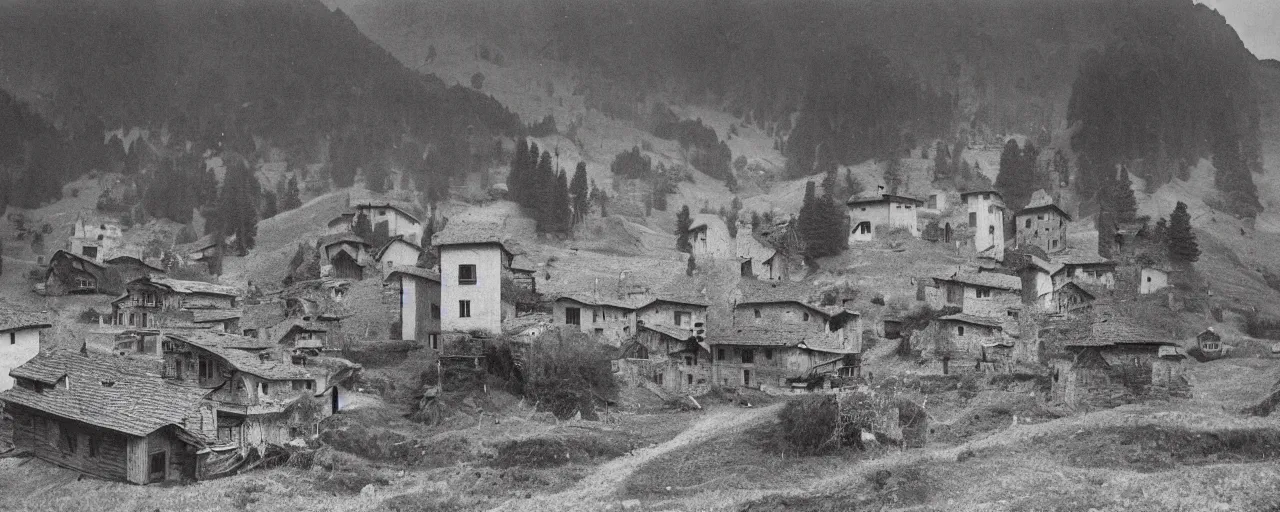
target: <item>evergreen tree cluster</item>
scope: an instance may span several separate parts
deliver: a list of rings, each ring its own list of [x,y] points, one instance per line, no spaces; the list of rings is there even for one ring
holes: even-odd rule
[[[1039,156],[1039,151],[1029,139],[1020,147],[1015,139],[1009,139],[1003,149],[1001,154],[998,174],[994,185],[996,190],[1001,193],[1007,206],[1014,211],[1024,208],[1028,203],[1032,195],[1036,190],[1044,187],[1041,175],[1038,171],[1037,160]]]
[[[828,193],[818,196],[814,181],[807,182],[803,204],[797,219],[798,236],[803,243],[803,254],[806,259],[812,259],[840,254],[847,246],[847,215],[842,201]]]
[[[214,235],[216,240],[230,240],[234,236],[234,241],[229,248],[236,254],[243,255],[253,248],[256,242],[259,200],[262,194],[261,187],[247,163],[241,159],[231,159],[227,164],[227,171],[219,191],[217,202],[206,223],[206,232]]]
[[[676,247],[678,251],[691,254],[692,246],[689,238],[692,222],[691,213],[688,205],[682,205],[676,216],[676,224],[674,234],[677,235]]]
[[[1216,168],[1215,185],[1228,198],[1227,205],[1237,215],[1255,216],[1261,209],[1251,174],[1261,171],[1257,96],[1247,51],[1230,26],[1215,16],[1208,16],[1191,9],[1169,8],[1142,10],[1134,9],[1130,16],[1137,21],[1126,27],[1125,38],[1087,55],[1075,81],[1068,108],[1068,121],[1082,126],[1073,136],[1072,146],[1079,153],[1077,191],[1087,195],[1103,193],[1117,164],[1126,164],[1153,189],[1176,177],[1187,180],[1189,169],[1201,158],[1212,157]]]
[[[507,185],[510,197],[527,210],[536,221],[538,231],[548,233],[561,233],[568,232],[574,224],[573,200],[570,194],[569,180],[563,169],[556,173],[551,152],[543,150],[540,155],[538,145],[522,139],[517,141],[516,150],[511,162]],[[585,165],[581,167],[585,185]]]
[[[1171,261],[1181,264],[1189,264],[1197,261],[1200,253],[1195,235],[1192,229],[1190,216],[1185,203],[1178,201],[1170,216],[1166,238],[1168,253]]]
[[[682,120],[664,104],[656,104],[653,116],[653,127],[651,131],[658,138],[677,141],[682,149],[691,152],[689,162],[694,168],[713,178],[726,181],[733,179],[732,154],[726,143],[719,139],[714,129],[704,124],[701,119],[691,120]]]
[[[626,178],[633,179],[645,179],[650,177],[653,171],[653,167],[652,160],[647,156],[643,155],[638,146],[634,146],[631,150],[622,152],[615,156],[610,166],[610,171],[615,175]]]

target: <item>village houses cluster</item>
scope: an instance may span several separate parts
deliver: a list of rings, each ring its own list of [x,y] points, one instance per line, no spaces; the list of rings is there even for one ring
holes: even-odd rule
[[[344,409],[344,389],[362,368],[336,355],[344,340],[364,337],[349,327],[354,283],[376,278],[398,306],[391,338],[417,341],[438,357],[456,355],[474,339],[488,339],[510,331],[518,318],[542,307],[544,325],[574,330],[617,349],[612,369],[623,379],[668,395],[697,395],[716,387],[751,387],[780,393],[841,387],[861,379],[864,336],[898,339],[901,319],[877,312],[878,325],[866,325],[847,300],[816,301],[814,284],[786,278],[785,261],[763,236],[747,227],[733,237],[718,215],[695,215],[688,235],[697,261],[733,262],[740,277],[729,292],[713,296],[697,279],[674,279],[658,284],[623,272],[618,279],[550,294],[537,305],[540,266],[508,239],[502,224],[455,220],[427,241],[414,207],[390,201],[363,201],[330,221],[315,246],[321,278],[292,282],[270,293],[167,277],[165,263],[125,252],[117,226],[80,219],[66,248],[52,253],[40,292],[51,295],[102,292],[115,286],[120,295],[92,311],[98,325],[78,350],[40,350],[42,333],[52,326],[45,313],[0,311],[0,398],[15,424],[14,444],[42,458],[92,475],[138,483],[207,478],[240,468],[279,445],[318,433],[319,420]],[[1020,364],[1052,368],[1054,396],[1073,405],[1101,398],[1119,403],[1149,393],[1183,397],[1189,390],[1181,374],[1182,350],[1167,336],[1137,328],[1126,317],[1113,291],[1136,280],[1136,294],[1158,293],[1167,283],[1167,268],[1144,264],[1133,279],[1121,278],[1116,262],[1066,243],[1071,216],[1041,190],[1024,210],[1008,212],[998,191],[986,190],[959,193],[960,204],[948,209],[945,192],[924,200],[893,194],[849,198],[849,244],[868,243],[895,231],[971,248],[975,264],[943,275],[917,277],[917,305],[944,312],[907,339],[913,350],[941,364],[941,371],[1010,372]],[[1086,313],[1094,316],[1089,332],[1067,339],[1062,353],[1045,353],[1044,344],[1054,326]],[[210,257],[204,240],[187,246],[183,258],[194,262]],[[376,247],[355,232],[366,219],[382,241]],[[1145,386],[1133,392],[1135,377]]]

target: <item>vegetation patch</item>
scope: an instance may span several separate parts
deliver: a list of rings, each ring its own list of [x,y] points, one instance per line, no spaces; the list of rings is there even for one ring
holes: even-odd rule
[[[1052,443],[1047,443],[1046,450],[1064,456],[1068,465],[1081,467],[1118,469],[1123,468],[1141,472],[1151,472],[1167,470],[1183,465],[1256,462],[1280,460],[1280,429],[1248,429],[1196,430],[1177,427],[1155,426],[1140,426],[1105,429],[1092,429],[1078,432]]]
[[[626,441],[595,435],[565,438],[534,438],[507,442],[499,447],[497,456],[491,463],[494,467],[501,468],[521,467],[542,468],[561,466],[573,462],[583,462],[603,458],[615,458],[627,452],[631,448]]]

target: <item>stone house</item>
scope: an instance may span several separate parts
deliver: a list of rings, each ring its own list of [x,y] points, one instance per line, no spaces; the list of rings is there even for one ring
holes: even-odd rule
[[[1190,386],[1183,374],[1185,353],[1167,334],[1140,327],[1122,318],[1106,318],[1093,324],[1088,338],[1071,340],[1064,344],[1069,356],[1052,361],[1052,398],[1073,407],[1110,407],[1152,399],[1186,398],[1190,396]]]
[[[441,314],[441,282],[439,274],[434,271],[413,266],[396,266],[391,269],[386,278],[386,282],[395,282],[399,283],[400,335],[401,340],[419,340],[427,343],[432,350],[440,350]]]
[[[1023,280],[1017,276],[991,272],[976,272],[960,271],[945,277],[935,277],[934,281],[939,293],[929,298],[932,307],[939,309],[946,307],[959,307],[963,313],[976,316],[999,317],[1005,316],[1008,310],[1021,304]]]
[[[1050,255],[1067,249],[1066,239],[1067,223],[1072,220],[1070,215],[1055,204],[1044,190],[1038,190],[1033,196],[1028,206],[1015,214],[1015,240],[1018,247],[1037,247]]]
[[[637,334],[637,308],[646,305],[645,301],[634,298],[615,298],[600,294],[584,293],[569,293],[559,297],[552,303],[552,322],[573,326],[592,337],[597,341],[617,347],[621,346],[623,342]],[[651,324],[654,328],[662,324]]]
[[[687,395],[699,395],[711,390],[711,358],[710,347],[691,330],[660,325],[640,326],[637,334],[623,346],[623,358],[636,367],[641,377],[646,378],[667,391]]]
[[[1060,314],[1073,313],[1089,308],[1098,297],[1095,291],[1089,291],[1089,285],[1082,285],[1073,281],[1069,281],[1055,291],[1054,297],[1055,305],[1053,310]]]
[[[343,401],[338,383],[353,374],[360,367],[343,359],[327,357],[299,357],[288,348],[270,341],[217,333],[165,334],[162,377],[185,386],[204,390],[216,409],[215,437],[207,442],[212,445],[241,449],[261,448],[268,444],[283,445],[295,438],[317,434],[320,420],[342,409]]]
[[[194,281],[185,281],[163,278],[140,278],[125,285],[126,293],[112,302],[112,324],[124,328],[124,350],[144,355],[161,356],[160,337],[163,332],[178,330],[204,330],[213,329],[229,332],[238,332],[238,321],[243,312],[238,309],[238,290],[230,287]]]
[[[358,280],[363,279],[365,269],[369,263],[369,245],[361,238],[352,233],[340,233],[332,235],[326,235],[317,240],[317,248],[321,255],[322,275],[337,278]]]
[[[1226,351],[1220,335],[1211,326],[1197,335],[1197,345],[1201,353],[1206,357],[1212,359],[1222,357]]]
[[[68,238],[67,250],[72,253],[100,263],[105,259],[115,255],[122,245],[122,230],[118,223],[113,219],[80,214],[74,223],[72,235]]]
[[[735,239],[730,236],[726,224],[718,215],[710,214],[696,214],[692,216],[688,236],[692,248],[691,253],[696,259],[726,259],[734,257],[736,252]]]
[[[960,313],[940,317],[938,321],[941,338],[937,349],[937,355],[943,362],[944,373],[949,373],[951,368],[966,369],[970,367],[976,371],[993,371],[1006,373],[1011,371],[1015,344],[1005,333],[1005,322],[1004,318],[981,316]]]
[[[439,252],[441,285],[441,329],[445,332],[465,332],[480,331],[498,335],[502,330],[503,321],[515,315],[514,305],[502,296],[502,282],[507,273],[514,254],[506,246],[501,226],[495,223],[470,223],[456,221],[450,223],[445,230],[435,234],[433,244]]]
[[[791,382],[801,379],[830,375],[839,376],[855,376],[859,365],[857,348],[850,341],[848,346],[839,346],[831,343],[832,336],[806,328],[782,325],[762,326],[747,325],[713,329],[706,339],[712,354],[712,384],[723,386],[762,388],[791,389]]]
[[[881,193],[877,196],[850,198],[846,203],[849,214],[851,231],[849,237],[849,243],[874,240],[878,229],[904,228],[913,236],[919,238],[921,233],[918,221],[918,209],[924,205],[923,201],[911,197]]]
[[[396,266],[404,266],[409,267],[416,266],[422,251],[421,247],[401,236],[396,235],[374,253],[373,258],[384,272]]]
[[[13,418],[13,446],[52,464],[101,478],[139,484],[195,479],[198,475],[199,451],[208,447],[205,442],[216,434],[214,405],[205,399],[210,390],[185,386],[159,378],[152,370],[128,359],[84,353],[56,350],[41,354],[10,372],[16,383],[13,388],[0,393],[6,414]]]
[[[1061,272],[1054,274],[1054,286],[1060,286],[1069,280],[1084,284],[1089,284],[1103,287],[1107,289],[1113,289],[1116,284],[1116,262],[1097,255],[1096,250],[1072,247],[1058,255],[1051,257],[1050,261],[1057,265],[1061,265]]]
[[[350,206],[358,213],[364,213],[376,230],[379,224],[386,224],[388,236],[393,237],[400,236],[410,243],[418,244],[423,232],[423,224],[412,211],[414,209],[411,204],[394,201],[382,200],[364,200],[355,202]]]
[[[636,312],[637,325],[663,325],[705,332],[707,311],[709,304],[705,299],[679,294],[667,294],[651,300],[646,304],[638,308]]]
[[[34,358],[41,351],[42,331],[53,326],[46,314],[15,309],[0,303],[0,391],[10,389],[14,384],[9,372]]]
[[[781,277],[781,268],[775,263],[777,251],[757,235],[749,231],[749,226],[746,231],[740,229],[739,235],[736,239],[736,253],[739,263],[741,276],[770,281],[777,280]]]
[[[1156,292],[1168,287],[1168,281],[1171,270],[1169,267],[1158,265],[1149,265],[1147,266],[1142,266],[1139,271],[1139,294],[1148,294]]]
[[[995,256],[1002,257],[1004,252],[1006,208],[1001,195],[993,190],[980,190],[962,193],[960,197],[968,213],[968,226],[973,238],[973,246],[975,251],[985,251],[990,249]]]
[[[69,251],[57,250],[50,258],[44,281],[44,294],[58,296],[72,294],[89,294],[98,293],[106,275],[106,267],[92,259]]]

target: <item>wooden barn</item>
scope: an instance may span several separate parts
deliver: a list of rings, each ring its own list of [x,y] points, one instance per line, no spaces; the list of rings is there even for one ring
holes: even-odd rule
[[[58,296],[72,294],[88,294],[99,293],[101,284],[105,276],[106,268],[92,259],[63,250],[58,250],[50,258],[44,281],[44,294]]]

